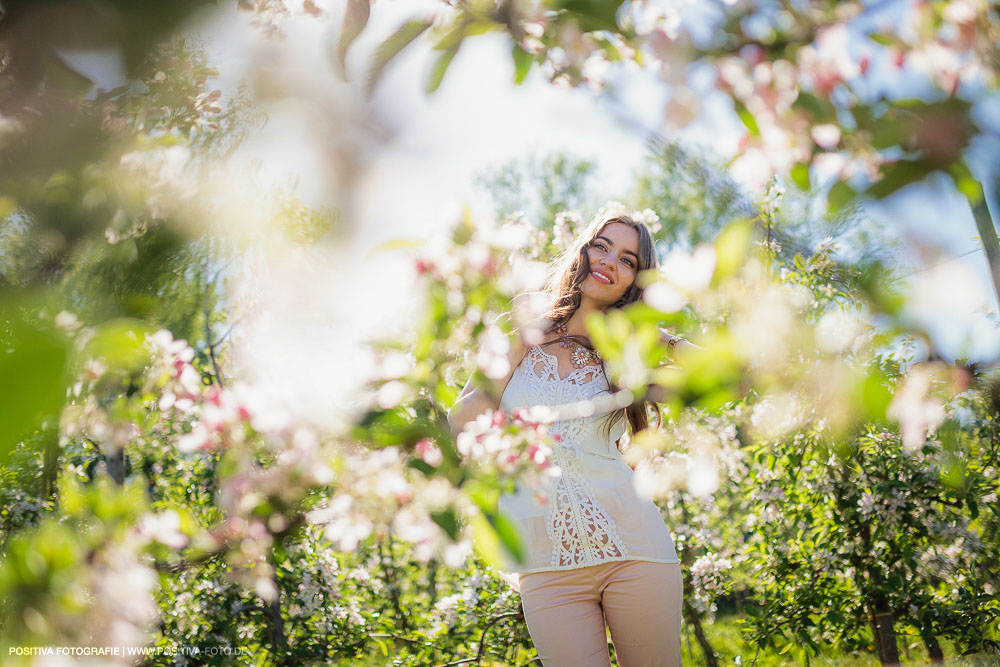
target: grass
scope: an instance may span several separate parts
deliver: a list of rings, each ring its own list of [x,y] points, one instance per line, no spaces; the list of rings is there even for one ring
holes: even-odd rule
[[[756,646],[750,645],[741,634],[741,616],[733,615],[718,615],[713,623],[703,625],[708,640],[714,649],[720,666],[737,664],[737,658],[747,667],[753,663],[755,667],[773,667],[793,664],[808,665],[812,667],[826,667],[835,665],[839,667],[865,667],[876,666],[880,663],[874,653],[847,653],[828,648],[818,657],[810,657],[807,664],[804,650],[793,646],[788,652],[780,653],[780,649],[773,647],[762,648],[758,653]],[[689,626],[682,628],[682,659],[684,665],[699,666],[707,664],[705,658]]]
[[[790,665],[800,665],[812,667],[877,667],[880,663],[874,652],[844,652],[826,646],[819,656],[806,655],[805,649],[793,645],[786,653],[781,653],[779,648],[769,647],[758,651],[745,640],[740,632],[742,616],[730,614],[717,616],[714,622],[703,626],[709,642],[715,651],[720,667],[741,664],[745,667],[774,667]],[[900,661],[905,666],[928,665],[926,650],[919,637],[899,636]],[[1000,656],[969,656],[962,658],[956,657],[952,645],[946,641],[942,642],[946,665],[974,667],[1000,665]],[[706,665],[705,657],[690,629],[686,626],[682,632],[682,659],[685,666],[698,667]]]
[[[783,667],[791,665],[800,665],[810,667],[878,667],[880,663],[874,652],[845,652],[826,646],[819,656],[807,655],[803,648],[793,645],[783,654],[778,648],[770,647],[758,651],[744,639],[741,632],[743,616],[736,614],[719,614],[713,623],[703,625],[708,640],[714,649],[720,667],[732,667],[740,664],[744,667]],[[901,664],[905,667],[928,665],[926,650],[917,636],[899,636],[899,642]],[[957,657],[951,644],[943,640],[942,645],[946,658],[944,664],[949,667],[1000,667],[1000,656],[975,656]],[[706,665],[705,658],[690,628],[685,626],[682,631],[682,659],[685,667],[702,667]],[[366,656],[343,664],[353,667],[381,667],[391,664],[393,656],[385,657],[377,649]],[[480,667],[508,667],[485,661]],[[617,665],[617,661],[612,658],[612,665]],[[517,664],[527,664],[525,659]],[[474,662],[466,664],[476,667]],[[532,662],[533,667],[540,663]]]

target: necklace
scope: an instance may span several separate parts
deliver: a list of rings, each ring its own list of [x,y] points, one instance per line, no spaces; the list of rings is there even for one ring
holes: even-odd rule
[[[597,352],[571,341],[566,338],[567,334],[567,330],[564,325],[560,325],[555,331],[561,335],[559,343],[563,348],[573,348],[570,357],[571,362],[574,368],[581,368],[587,366],[601,364],[601,357]]]

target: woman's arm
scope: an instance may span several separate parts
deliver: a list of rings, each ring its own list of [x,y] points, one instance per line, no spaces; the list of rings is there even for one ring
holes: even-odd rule
[[[669,333],[661,329],[659,329],[661,342],[667,346],[671,359],[674,360],[682,359],[686,354],[693,350],[704,349],[681,337]]]
[[[456,436],[462,431],[466,423],[473,420],[488,409],[498,409],[500,399],[516,368],[520,363],[526,351],[526,347],[519,335],[512,342],[507,358],[509,365],[509,370],[504,377],[497,379],[487,378],[484,384],[475,383],[476,376],[475,372],[471,375],[455,403],[448,413],[448,421],[452,434]]]

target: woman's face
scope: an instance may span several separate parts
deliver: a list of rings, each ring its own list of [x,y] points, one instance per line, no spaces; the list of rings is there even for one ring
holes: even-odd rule
[[[586,251],[589,262],[589,274],[581,285],[582,293],[591,299],[601,308],[609,307],[618,301],[635,280],[638,267],[638,233],[634,228],[622,223],[614,222],[606,225],[590,244]]]

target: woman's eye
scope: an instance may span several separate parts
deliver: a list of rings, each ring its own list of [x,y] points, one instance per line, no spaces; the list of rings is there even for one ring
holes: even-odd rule
[[[602,250],[606,251],[607,247],[601,242],[596,242],[593,247],[596,247]]]
[[[634,263],[631,259],[627,258],[623,258],[623,259],[630,268],[634,268]]]

